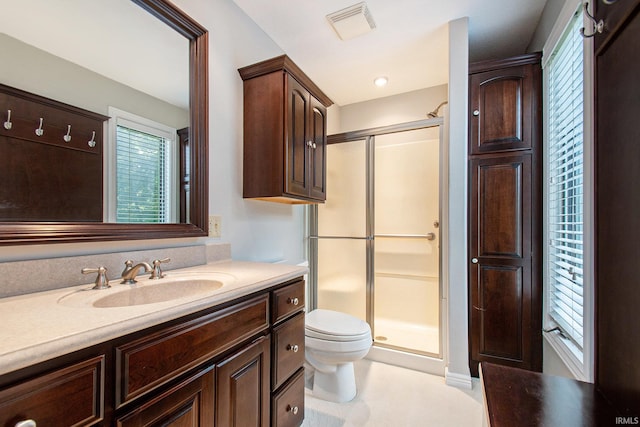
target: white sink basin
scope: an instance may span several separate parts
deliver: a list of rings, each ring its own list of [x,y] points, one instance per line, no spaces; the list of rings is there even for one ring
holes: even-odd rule
[[[111,294],[100,298],[93,302],[92,306],[102,308],[132,306],[157,303],[195,295],[209,293],[221,288],[224,284],[217,280],[192,280],[176,282],[167,282],[139,287],[133,286],[126,290]]]
[[[226,282],[230,282],[229,278],[225,277],[220,280],[218,278],[187,275],[175,277],[169,277],[157,280],[141,280],[136,285],[119,284],[116,280],[111,281],[111,288],[104,290],[83,289],[66,295],[59,299],[58,303],[65,306],[85,308],[95,307],[100,308],[111,308],[135,306],[159,303],[183,299],[193,300],[207,296],[224,287]]]

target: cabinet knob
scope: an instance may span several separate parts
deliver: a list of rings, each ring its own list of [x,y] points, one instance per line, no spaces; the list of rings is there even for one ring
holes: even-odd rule
[[[473,111],[473,116],[479,116],[480,113],[479,110],[477,110],[477,109]]]
[[[299,346],[297,345],[292,345],[291,344],[287,345],[287,351],[294,351],[292,352],[297,353],[299,350]]]
[[[30,419],[26,420],[20,421],[15,424],[15,427],[36,427],[36,423],[34,420]]]
[[[299,299],[296,297],[292,298],[288,298],[287,302],[292,305],[297,306],[299,303]]]
[[[299,410],[298,406],[295,406],[287,405],[286,411],[289,412],[293,413],[295,416],[299,411]]]
[[[471,261],[473,264],[477,264],[479,262],[478,258],[472,258]]]

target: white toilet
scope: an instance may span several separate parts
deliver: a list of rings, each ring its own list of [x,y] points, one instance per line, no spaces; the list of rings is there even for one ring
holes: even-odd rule
[[[305,329],[305,360],[314,370],[312,391],[314,396],[321,399],[339,403],[351,401],[356,395],[356,386],[353,362],[362,358],[367,354],[372,345],[371,329],[367,323],[360,319],[344,313],[322,309],[316,309],[306,314]]]

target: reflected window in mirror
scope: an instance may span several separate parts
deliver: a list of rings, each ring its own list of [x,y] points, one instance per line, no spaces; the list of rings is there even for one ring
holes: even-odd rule
[[[179,217],[178,190],[178,177],[179,153],[176,129],[161,123],[112,107],[109,111],[110,119],[107,154],[108,172],[105,177],[108,215],[109,221],[120,223],[176,223]]]

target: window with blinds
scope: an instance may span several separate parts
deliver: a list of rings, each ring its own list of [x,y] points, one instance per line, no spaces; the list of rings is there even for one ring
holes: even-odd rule
[[[564,335],[571,339],[579,349],[583,348],[583,194],[583,41],[579,31],[582,25],[581,14],[576,14],[570,22],[559,42],[547,66],[548,80],[548,152],[547,215],[548,249],[547,253],[549,305],[548,314],[559,327]]]
[[[162,223],[168,221],[168,172],[168,141],[164,137],[147,133],[117,124],[116,129],[116,221],[124,223]]]

